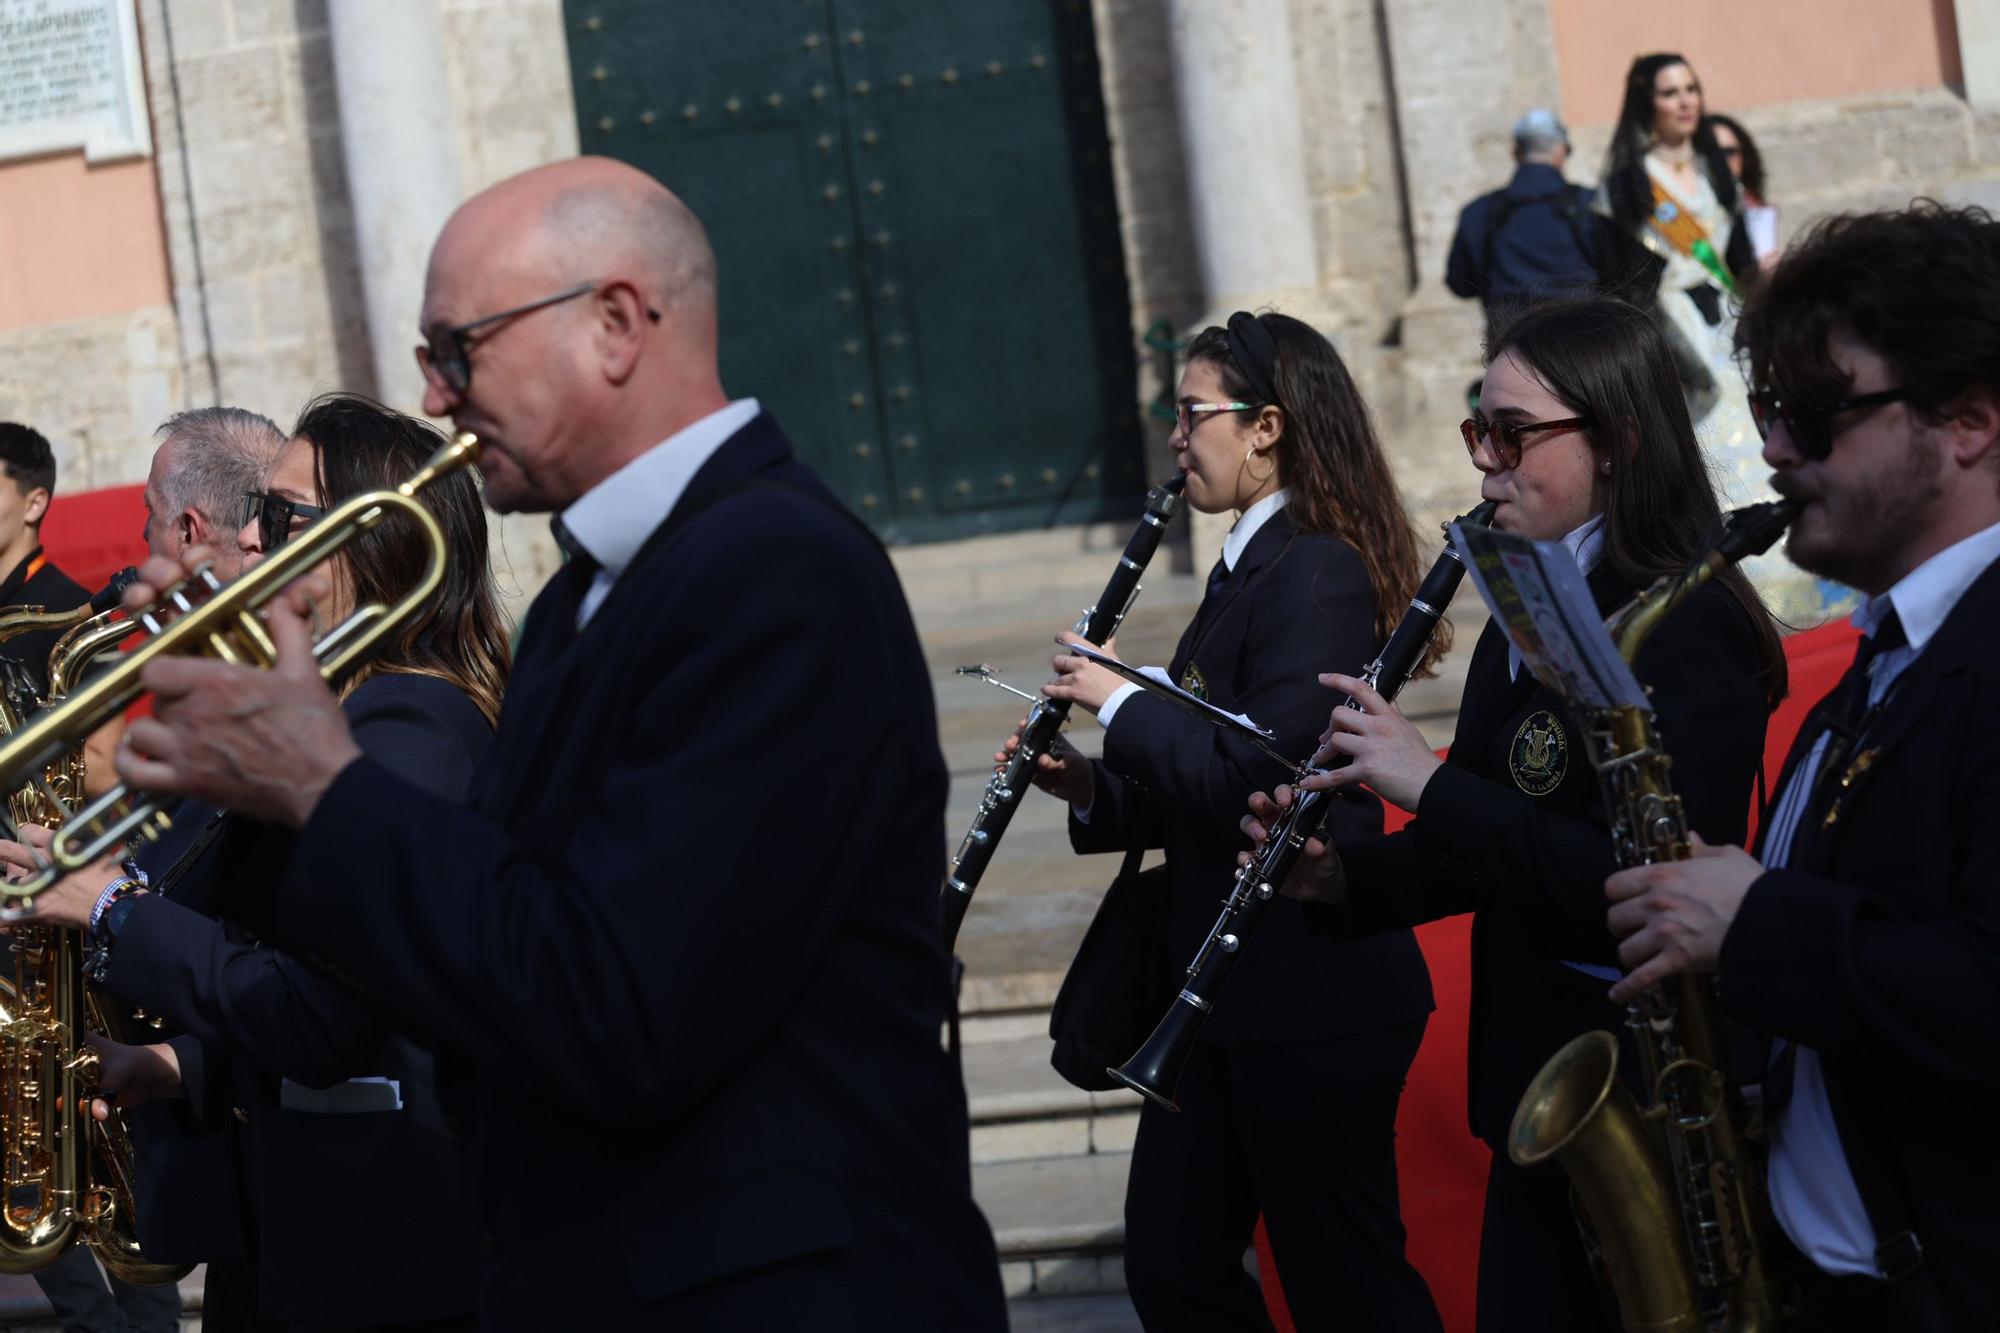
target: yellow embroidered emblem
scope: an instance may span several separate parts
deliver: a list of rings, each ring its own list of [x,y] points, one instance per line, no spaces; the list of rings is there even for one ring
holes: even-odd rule
[[[1551,711],[1539,710],[1526,718],[1512,741],[1508,757],[1510,775],[1518,788],[1533,796],[1546,795],[1559,785],[1566,773],[1569,748],[1561,722]]]
[[[1181,676],[1180,687],[1197,698],[1207,702],[1209,696],[1207,683],[1199,667],[1191,662],[1184,668]]]

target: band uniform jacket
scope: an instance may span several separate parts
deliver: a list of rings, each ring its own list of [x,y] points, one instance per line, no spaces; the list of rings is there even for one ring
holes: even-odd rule
[[[37,607],[50,613],[70,611],[87,604],[92,594],[47,559],[39,546],[0,582],[0,608]],[[0,655],[18,661],[39,698],[47,694],[49,656],[65,631],[52,629],[27,631],[0,642]]]
[[[1880,1242],[1890,1240],[1884,1221],[1898,1214],[1922,1245],[1923,1265],[1907,1282],[1932,1286],[1950,1329],[2000,1328],[2000,1023],[2000,713],[2000,564],[1994,564],[1971,585],[1922,652],[1899,676],[1875,718],[1852,745],[1831,810],[1801,823],[1784,867],[1753,882],[1722,944],[1720,974],[1725,1011],[1734,1019],[1818,1051],[1832,1115]],[[1821,728],[1808,722],[1786,770],[1798,762]]]
[[[1335,536],[1300,532],[1282,507],[1257,530],[1222,584],[1207,595],[1172,658],[1169,674],[1221,709],[1242,714],[1274,734],[1278,753],[1306,758],[1313,752],[1339,695],[1317,683],[1319,672],[1360,672],[1378,648],[1372,583],[1358,551]],[[1122,702],[1105,737],[1088,823],[1070,817],[1071,844],[1080,852],[1121,851],[1137,839],[1166,851],[1169,896],[1165,973],[1178,982],[1213,925],[1247,841],[1239,829],[1248,796],[1290,779],[1288,770],[1243,737],[1222,731],[1143,691]],[[1434,1008],[1427,968],[1413,936],[1407,930],[1346,943],[1306,931],[1298,901],[1275,897],[1202,1030],[1202,1042],[1233,1047],[1319,1042],[1423,1019]],[[1369,794],[1341,799],[1335,826],[1354,833],[1381,829],[1381,805]]]
[[[948,961],[936,933],[947,783],[924,660],[901,588],[883,551],[794,455],[767,413],[746,424],[711,457],[584,627],[574,627],[584,582],[562,570],[530,609],[494,749],[470,808],[415,789],[364,758],[343,771],[312,814],[275,907],[272,928],[329,956],[448,1048],[465,1078],[488,1249],[480,1309],[486,1326],[1002,1330],[1006,1320],[993,1239],[971,1197],[965,1094],[939,1037],[950,999]]]
[[[1611,982],[1565,965],[1569,961],[1616,966],[1616,947],[1606,923],[1605,879],[1616,869],[1604,801],[1575,716],[1525,669],[1511,679],[1507,639],[1491,621],[1473,650],[1454,738],[1445,763],[1426,784],[1413,820],[1404,830],[1340,845],[1351,894],[1345,906],[1308,905],[1308,916],[1318,928],[1345,935],[1406,926],[1473,911],[1468,1087],[1471,1130],[1498,1151],[1504,1144],[1519,1098],[1545,1061],[1572,1038],[1595,1029],[1624,1033],[1624,1010],[1605,998]],[[1661,741],[1673,757],[1672,780],[1692,829],[1712,843],[1742,843],[1768,719],[1763,671],[1749,614],[1725,587],[1711,582],[1665,619],[1641,650],[1633,672],[1649,690]],[[1615,609],[1631,592],[1600,566],[1590,583],[1601,611]]]
[[[163,1198],[155,1182],[142,1180],[141,1246],[178,1250],[174,1211],[201,1208],[203,1196],[233,1181],[244,1204],[245,1254],[257,1272],[259,1313],[278,1320],[359,1325],[464,1317],[475,1308],[479,1254],[469,1167],[442,1120],[431,1053],[391,1030],[383,1011],[343,979],[299,957],[256,945],[222,921],[283,874],[294,838],[287,831],[203,809],[181,812],[195,842],[162,879],[162,891],[135,902],[111,949],[105,989],[175,1024],[191,1126],[235,1138],[225,1179],[188,1183],[194,1199]],[[457,686],[431,676],[385,672],[362,683],[343,704],[357,742],[372,763],[442,796],[463,798],[494,735],[483,714]],[[141,1163],[164,1155],[142,1141]]]

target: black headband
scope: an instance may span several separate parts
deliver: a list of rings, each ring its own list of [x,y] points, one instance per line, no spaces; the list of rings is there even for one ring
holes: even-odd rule
[[[1242,310],[1230,315],[1225,331],[1233,359],[1263,403],[1281,406],[1275,387],[1275,343],[1257,316]]]

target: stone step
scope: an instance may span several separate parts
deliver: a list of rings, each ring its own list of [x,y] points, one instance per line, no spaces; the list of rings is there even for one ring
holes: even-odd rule
[[[1141,1333],[1142,1325],[1129,1299],[1119,1291],[1095,1294],[1063,1296],[1032,1295],[1010,1302],[1009,1317],[1012,1333]]]
[[[1008,1298],[1032,1295],[1065,1295],[1123,1289],[1123,1269],[1119,1254],[1123,1237],[1122,1207],[1130,1154],[1123,1152],[974,1165],[973,1191],[993,1230]]]
[[[1094,1092],[1078,1089],[1062,1079],[1048,1063],[1052,1044],[1047,1032],[1047,1013],[1013,1016],[1032,1020],[1034,1030],[1002,1040],[965,1040],[962,1059],[971,1125],[971,1154],[975,1164],[1129,1152],[1137,1127],[1141,1098],[1128,1090]]]

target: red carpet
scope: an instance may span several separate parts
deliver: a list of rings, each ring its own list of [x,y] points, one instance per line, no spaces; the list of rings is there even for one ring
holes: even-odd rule
[[[1455,917],[1420,928],[1416,933],[1429,965],[1437,1004],[1401,1103],[1398,1120],[1398,1164],[1409,1257],[1428,1282],[1448,1333],[1473,1333],[1476,1265],[1488,1151],[1466,1128],[1465,1073],[1467,1030],[1469,917]],[[1791,675],[1790,696],[1772,717],[1767,741],[1766,782],[1774,784],[1793,738],[1812,705],[1831,690],[1853,657],[1856,631],[1844,620],[1785,640]],[[1261,1222],[1256,1243],[1267,1304],[1280,1333],[1293,1331]],[[1390,828],[1400,827],[1408,815],[1391,808]]]

